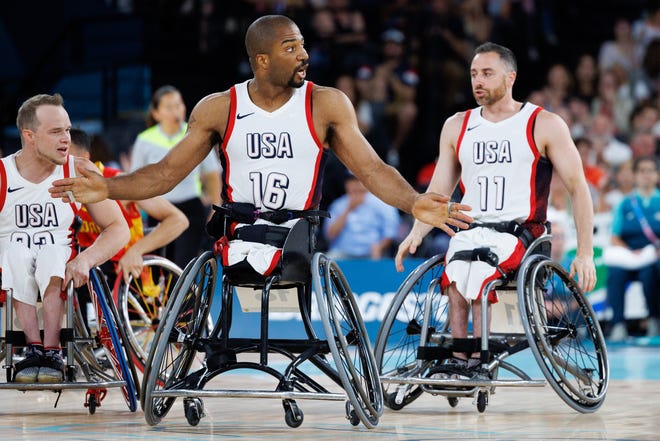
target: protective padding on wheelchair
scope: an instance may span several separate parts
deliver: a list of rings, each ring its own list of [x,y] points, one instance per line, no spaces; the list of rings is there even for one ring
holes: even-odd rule
[[[281,257],[277,265],[269,275],[278,275],[281,283],[308,283],[311,274],[310,264],[314,248],[314,242],[313,225],[306,219],[299,219],[289,231],[283,246]],[[243,261],[223,268],[223,275],[227,277],[231,284],[246,286],[250,285],[262,287],[268,277],[256,272],[247,262]]]
[[[444,255],[434,256],[415,269],[402,284],[392,301],[379,330],[375,348],[375,357],[380,371],[387,407],[397,410],[411,403],[424,392],[447,396],[451,405],[457,405],[457,396],[477,396],[477,407],[483,412],[487,402],[487,393],[494,391],[494,385],[543,385],[537,380],[533,380],[520,369],[504,361],[506,357],[529,347],[547,381],[566,403],[578,412],[593,412],[602,404],[607,389],[609,373],[606,348],[601,330],[588,300],[561,266],[544,255],[532,254],[525,258],[518,272],[516,283],[504,282],[496,291],[516,289],[524,334],[490,334],[488,342],[489,360],[489,371],[477,370],[474,378],[462,382],[458,380],[452,385],[435,380],[443,362],[453,351],[478,352],[481,339],[471,339],[471,347],[463,340],[453,340],[450,334],[448,300],[440,294],[439,281],[444,269]],[[498,380],[497,368],[503,368],[517,376],[518,380]]]

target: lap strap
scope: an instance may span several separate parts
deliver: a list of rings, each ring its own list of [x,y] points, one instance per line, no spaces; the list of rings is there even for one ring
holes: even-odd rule
[[[282,249],[290,229],[285,227],[266,225],[250,225],[245,227],[237,228],[234,232],[233,239],[239,239],[244,241],[255,242],[271,245]]]
[[[464,250],[455,252],[449,262],[458,260],[463,261],[481,261],[487,263],[493,267],[497,267],[499,263],[499,257],[487,247],[483,247],[470,250]]]
[[[516,221],[504,221],[502,222],[475,222],[471,223],[468,229],[471,229],[480,227],[489,228],[499,232],[511,234],[520,239],[526,250],[535,238],[525,224],[521,224]]]

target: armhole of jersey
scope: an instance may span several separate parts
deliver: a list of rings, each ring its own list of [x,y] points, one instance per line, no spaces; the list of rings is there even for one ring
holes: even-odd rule
[[[305,109],[307,124],[312,137],[317,145],[322,151],[323,145],[319,139],[314,125],[313,118],[312,95],[314,83],[308,80],[305,96]]]
[[[457,159],[459,157],[459,153],[464,135],[465,134],[467,125],[470,118],[472,109],[468,109],[465,114],[464,120],[463,120],[456,147],[456,155]]]
[[[226,154],[226,147],[232,134],[236,118],[237,104],[237,99],[236,84],[230,88],[230,108],[227,127],[225,135],[219,148],[218,154],[224,158],[222,172],[222,176],[223,182],[221,182],[222,186],[221,194],[226,197],[228,202],[232,200],[232,192],[233,190],[229,184],[230,172],[230,165],[228,157]]]
[[[466,112],[461,128],[457,142],[456,149],[456,159],[460,165],[459,153],[464,135],[471,115],[472,109],[468,109]],[[463,183],[462,179],[460,179],[458,184],[460,189],[463,194],[465,193],[465,187]]]
[[[0,210],[4,209],[5,200],[6,202],[7,186],[7,175],[4,163],[3,161],[0,161]]]
[[[225,133],[220,148],[224,150],[233,131],[235,120],[237,105],[237,96],[236,87],[235,85],[230,88],[230,106],[227,125]]]
[[[529,146],[534,156],[538,160],[540,153],[535,141],[534,136],[534,130],[537,117],[541,110],[544,110],[539,106],[533,110],[531,114],[527,123],[526,134]]]

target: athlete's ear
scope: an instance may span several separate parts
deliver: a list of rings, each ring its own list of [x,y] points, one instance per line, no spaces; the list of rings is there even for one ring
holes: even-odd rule
[[[261,54],[256,54],[255,59],[256,65],[261,68],[263,69],[267,69],[269,65],[270,61],[270,59],[269,55],[264,53],[259,53]]]
[[[515,71],[511,71],[507,73],[507,78],[508,86],[511,87],[512,87],[514,83],[517,76],[517,72]]]

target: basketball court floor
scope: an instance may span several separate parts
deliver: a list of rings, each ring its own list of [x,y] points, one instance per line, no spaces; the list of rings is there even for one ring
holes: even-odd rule
[[[361,425],[354,427],[344,418],[344,402],[302,400],[297,403],[304,413],[304,421],[299,428],[291,428],[286,425],[281,401],[272,399],[204,398],[206,415],[197,426],[190,426],[185,418],[181,399],[177,400],[169,414],[155,427],[148,426],[141,411],[129,412],[118,389],[112,389],[93,416],[83,407],[84,391],[65,391],[54,409],[58,395],[50,391],[0,391],[0,431],[3,439],[18,440],[251,440],[455,440],[660,440],[660,345],[612,345],[608,347],[611,369],[611,382],[605,402],[597,412],[590,414],[579,414],[563,402],[550,386],[530,388],[498,388],[492,396],[484,413],[479,413],[469,398],[461,399],[456,408],[450,408],[445,397],[425,395],[398,412],[386,408],[377,428],[370,430]],[[266,378],[248,374],[232,376],[228,381],[243,385],[269,387]],[[520,359],[532,378],[543,378],[534,372],[535,363],[531,356],[529,360]]]

